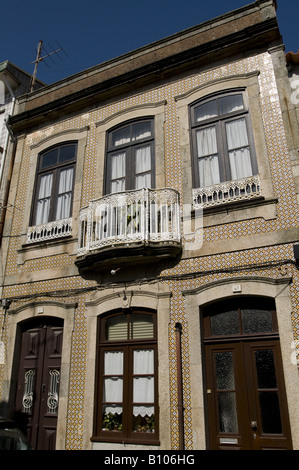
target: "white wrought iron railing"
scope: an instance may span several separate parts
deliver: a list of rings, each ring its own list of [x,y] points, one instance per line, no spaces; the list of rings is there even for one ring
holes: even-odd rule
[[[72,218],[68,218],[66,219],[58,220],[50,222],[40,225],[29,227],[27,234],[27,243],[31,243],[50,240],[67,236],[71,235],[72,227]]]
[[[77,256],[81,256],[103,248],[107,248],[121,245],[128,246],[141,242],[146,243],[162,242],[180,243],[180,220],[179,195],[177,191],[170,189],[153,190],[148,188],[139,190],[129,191],[111,194],[90,202],[88,206],[80,210],[79,223],[79,243]]]
[[[193,189],[193,202],[194,208],[201,207],[211,207],[220,205],[220,204],[255,198],[261,195],[259,176],[252,176],[250,177],[239,180],[230,181],[213,185],[208,187]]]

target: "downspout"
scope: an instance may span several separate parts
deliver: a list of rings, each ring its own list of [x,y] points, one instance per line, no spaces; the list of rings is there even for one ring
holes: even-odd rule
[[[181,341],[182,327],[181,323],[175,323],[176,341],[176,352],[177,374],[177,383],[178,405],[178,413],[179,435],[179,450],[184,450],[184,416],[183,395],[182,372],[182,364]]]

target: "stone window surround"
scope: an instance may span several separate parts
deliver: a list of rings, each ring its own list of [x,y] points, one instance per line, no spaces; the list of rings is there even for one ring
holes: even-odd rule
[[[116,309],[129,308],[143,308],[156,310],[157,322],[158,380],[159,422],[160,446],[154,446],[156,449],[169,449],[171,444],[170,427],[170,419],[169,372],[170,362],[168,341],[164,341],[168,335],[168,331],[170,319],[170,301],[171,293],[157,284],[151,288],[152,289],[132,286],[125,289],[117,288],[105,290],[105,294],[100,290],[95,292],[86,304],[87,332],[88,356],[86,362],[86,376],[89,380],[86,384],[85,394],[84,409],[89,410],[94,410],[96,369],[95,369],[97,348],[96,344],[98,323],[98,317]],[[84,427],[85,431],[83,448],[87,449],[91,448],[95,450],[114,448],[121,448],[121,444],[102,442],[90,442],[93,431],[93,422],[94,418],[93,413],[85,413],[84,418]],[[134,448],[134,444],[127,444],[123,446],[123,450],[129,450]],[[138,445],[138,448],[143,449],[153,448],[153,446]],[[126,294],[124,297],[124,290]]]
[[[46,243],[48,248],[47,255],[56,254],[65,252],[65,243],[73,243],[74,247],[71,250],[74,255],[77,248],[78,224],[73,222],[72,229],[71,238],[57,238],[53,240],[42,241],[30,244],[27,244],[27,231],[30,224],[30,217],[33,199],[34,190],[36,178],[36,168],[38,156],[40,153],[50,147],[71,141],[77,141],[77,157],[75,173],[73,203],[72,212],[74,221],[76,221],[80,206],[82,186],[82,178],[86,144],[89,126],[73,129],[67,129],[46,137],[29,147],[31,151],[28,184],[26,196],[26,201],[24,205],[25,209],[23,222],[21,242],[21,249],[18,250],[18,264],[22,264],[29,260],[45,256],[44,249]],[[59,246],[63,243],[63,246]]]
[[[104,193],[105,170],[106,152],[106,143],[107,131],[118,125],[141,118],[150,117],[154,118],[154,144],[155,166],[155,174],[156,188],[165,188],[164,159],[164,132],[165,112],[166,100],[159,101],[161,102],[142,104],[133,106],[112,114],[107,118],[96,123],[97,156],[97,164],[96,175],[97,181],[95,186],[97,193],[94,198],[96,199],[100,198]]]
[[[255,148],[258,171],[260,179],[262,196],[266,202],[266,206],[260,199],[255,205],[254,198],[248,205],[248,201],[244,201],[246,215],[241,211],[238,210],[243,203],[242,201],[231,204],[223,204],[211,209],[204,209],[204,226],[208,226],[215,225],[215,213],[229,209],[230,213],[228,218],[226,217],[226,223],[244,219],[260,216],[267,220],[275,218],[276,214],[276,202],[272,185],[270,169],[267,156],[267,148],[264,133],[260,130],[264,128],[260,106],[261,106],[259,98],[260,93],[259,76],[259,71],[254,71],[249,73],[223,77],[203,84],[181,95],[175,97],[177,108],[177,112],[180,124],[180,140],[182,160],[184,170],[183,181],[185,189],[184,196],[184,202],[192,205],[192,175],[191,152],[191,139],[189,113],[189,106],[200,99],[214,94],[218,92],[232,91],[240,89],[245,89],[244,98],[249,112]],[[233,213],[236,207],[237,213]]]

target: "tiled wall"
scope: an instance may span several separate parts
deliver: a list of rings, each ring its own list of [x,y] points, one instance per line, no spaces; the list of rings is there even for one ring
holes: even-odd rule
[[[62,122],[28,136],[25,144],[20,175],[18,193],[15,205],[21,209],[14,211],[12,231],[8,254],[7,275],[72,266],[75,260],[73,256],[62,254],[29,261],[18,267],[16,262],[19,245],[19,235],[22,228],[23,218],[22,201],[26,200],[26,194],[29,181],[29,168],[30,146],[46,136],[69,129],[89,126],[84,166],[84,177],[81,206],[85,206],[95,195],[96,153],[96,131],[95,124],[117,112],[136,105],[166,100],[165,141],[165,158],[166,186],[179,190],[183,201],[184,193],[180,153],[179,126],[174,97],[210,81],[219,78],[259,70],[260,96],[264,128],[275,194],[279,200],[277,218],[273,220],[255,219],[207,227],[204,232],[204,241],[224,240],[228,242],[257,233],[269,233],[286,228],[299,226],[299,214],[277,91],[270,54],[265,53],[258,56],[244,59],[152,89],[104,107],[100,107],[88,113]],[[178,448],[178,430],[176,408],[176,367],[174,325],[179,321],[183,326],[182,350],[183,354],[183,382],[185,406],[185,429],[186,449],[193,449],[188,331],[187,314],[181,291],[203,285],[209,281],[233,276],[229,271],[236,269],[237,275],[256,274],[274,277],[290,275],[297,279],[297,273],[292,264],[279,265],[280,260],[292,260],[292,246],[282,245],[269,248],[255,248],[223,254],[183,260],[175,267],[162,272],[162,277],[171,274],[198,273],[197,277],[179,281],[159,280],[169,284],[169,288],[172,292],[169,341],[170,361],[170,391],[172,407],[171,412],[171,437],[173,450]],[[84,296],[79,290],[94,284],[77,276],[57,280],[43,281],[6,287],[3,296],[12,298],[57,291],[61,289],[74,291],[78,289],[78,294],[71,297],[78,302],[73,337],[70,378],[67,432],[67,449],[82,449],[82,435],[84,411],[82,398],[84,394],[87,341]],[[299,339],[298,314],[298,294],[299,284],[294,282],[291,287],[294,308],[292,321],[295,339]],[[252,266],[260,263],[266,265],[257,270]]]

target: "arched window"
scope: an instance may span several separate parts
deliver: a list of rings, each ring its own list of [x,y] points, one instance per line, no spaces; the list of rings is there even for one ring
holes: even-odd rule
[[[106,178],[106,193],[114,193],[129,190],[145,188],[154,188],[154,132],[153,119],[143,119],[127,123],[108,132],[107,147]]]
[[[99,319],[98,364],[98,386],[96,402],[95,435],[93,440],[144,443],[158,444],[158,411],[157,388],[157,350],[156,313],[139,310],[127,310],[123,312],[116,312]]]
[[[211,186],[225,181],[240,180],[257,174],[257,168],[249,117],[244,91],[239,90],[211,96],[197,102],[190,107],[194,182],[194,187],[199,188]]]
[[[36,182],[33,205],[31,224],[32,226],[44,224],[52,221],[65,219],[71,217],[75,168],[77,147],[76,143],[67,143],[48,149],[38,156]]]

